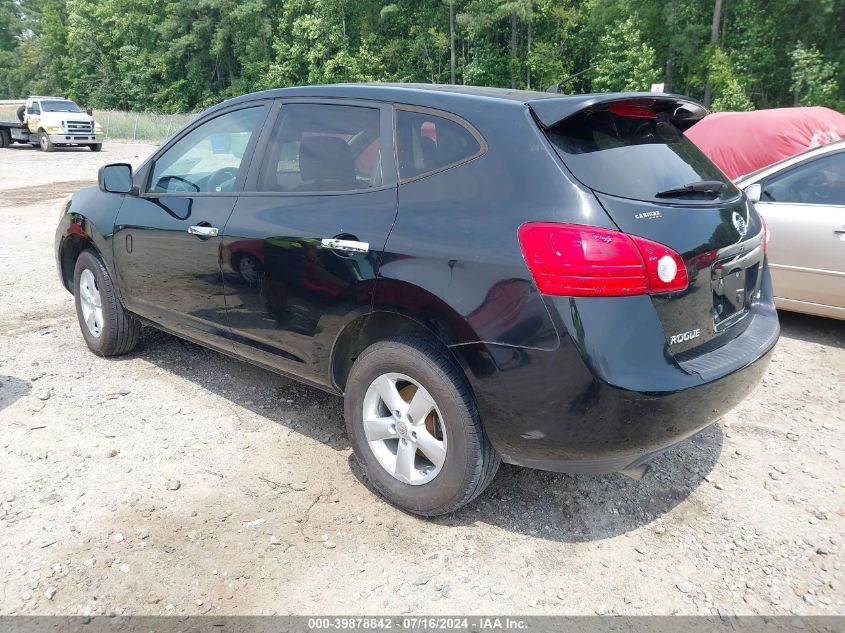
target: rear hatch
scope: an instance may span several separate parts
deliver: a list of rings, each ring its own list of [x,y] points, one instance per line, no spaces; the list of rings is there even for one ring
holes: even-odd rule
[[[733,184],[682,132],[707,113],[697,102],[671,96],[642,95],[606,97],[543,99],[528,104],[562,161],[578,181],[590,189],[621,231],[657,242],[675,250],[686,264],[689,283],[684,291],[651,295],[666,336],[669,353],[680,361],[713,350],[741,333],[749,320],[745,318],[759,295],[763,273],[764,231],[758,214]],[[553,101],[562,102],[556,112]]]

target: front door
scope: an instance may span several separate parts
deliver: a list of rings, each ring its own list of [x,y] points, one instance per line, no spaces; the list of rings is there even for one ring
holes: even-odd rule
[[[346,324],[369,310],[381,254],[396,213],[397,195],[392,143],[392,108],[370,102],[284,102],[271,129],[269,124],[253,160],[246,186],[223,233],[222,262],[226,287],[229,319],[237,351],[252,359],[321,384],[328,384],[328,365],[334,339]]]
[[[227,111],[199,123],[157,155],[141,176],[146,176],[139,195],[126,197],[117,218],[113,243],[115,264],[124,303],[129,310],[160,325],[201,342],[219,341],[219,337],[228,335],[219,262],[222,231],[233,209],[248,168],[247,162],[268,109],[266,102]]]
[[[761,200],[755,205],[767,223],[771,237],[768,252],[775,295],[779,298],[845,308],[845,151],[826,155],[767,178],[762,184]]]

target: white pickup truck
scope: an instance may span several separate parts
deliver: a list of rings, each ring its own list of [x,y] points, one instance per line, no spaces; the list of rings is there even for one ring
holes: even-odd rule
[[[33,96],[17,109],[18,121],[0,121],[0,148],[5,148],[15,143],[39,146],[42,151],[51,152],[58,146],[88,146],[93,151],[101,151],[104,134],[100,125],[96,123],[91,115],[85,112],[74,102],[63,97]]]

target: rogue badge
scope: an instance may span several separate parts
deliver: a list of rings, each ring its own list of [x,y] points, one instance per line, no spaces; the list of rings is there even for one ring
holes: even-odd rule
[[[669,344],[672,345],[683,342],[689,341],[696,338],[700,336],[700,328],[696,328],[696,329],[681,333],[676,335],[672,335],[670,338]]]

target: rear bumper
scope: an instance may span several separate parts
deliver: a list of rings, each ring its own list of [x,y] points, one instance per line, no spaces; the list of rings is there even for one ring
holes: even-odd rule
[[[757,305],[750,316],[755,322],[722,349],[740,349],[742,356],[722,365],[723,373],[696,370],[701,367],[684,368],[666,352],[666,340],[648,296],[610,299],[551,299],[549,308],[561,334],[561,345],[554,352],[476,343],[454,348],[474,390],[487,435],[507,463],[562,472],[597,474],[630,469],[703,430],[741,402],[757,385],[765,371],[779,332],[778,318],[770,300]]]

